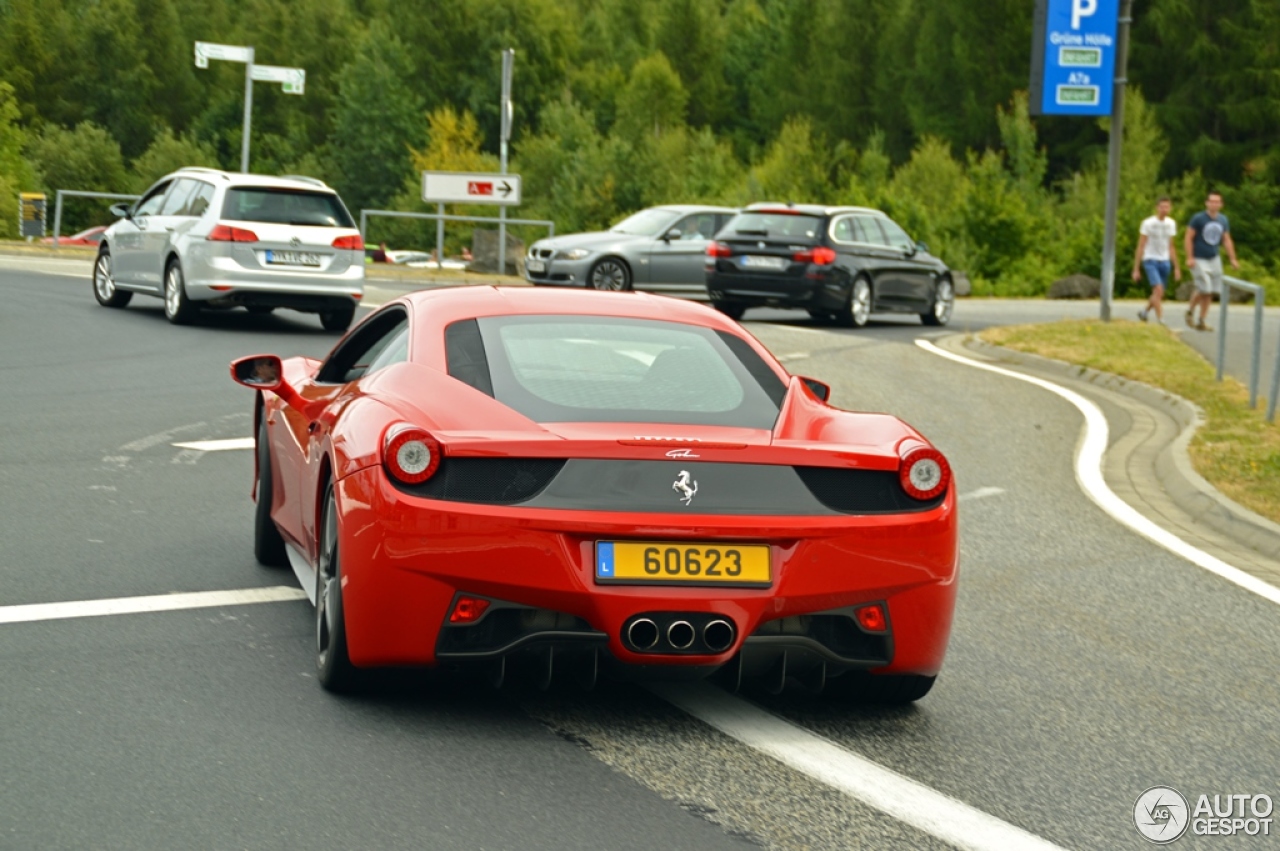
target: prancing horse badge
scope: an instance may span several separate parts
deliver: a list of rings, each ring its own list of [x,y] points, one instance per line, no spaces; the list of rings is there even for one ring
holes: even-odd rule
[[[690,505],[693,498],[696,494],[698,489],[698,484],[696,480],[692,480],[689,472],[681,470],[671,489],[680,494],[680,499],[686,506]]]

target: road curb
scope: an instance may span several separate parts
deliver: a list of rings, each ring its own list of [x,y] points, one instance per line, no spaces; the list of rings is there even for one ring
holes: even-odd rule
[[[1163,491],[1176,506],[1192,518],[1269,558],[1280,559],[1280,525],[1234,502],[1217,490],[1193,469],[1187,450],[1194,433],[1204,422],[1203,412],[1196,405],[1170,392],[1150,385],[1086,367],[993,345],[967,334],[962,341],[964,348],[987,359],[1015,365],[1040,373],[1042,377],[1054,377],[1083,382],[1124,395],[1133,400],[1164,412],[1180,425],[1181,431],[1156,457],[1155,474]]]

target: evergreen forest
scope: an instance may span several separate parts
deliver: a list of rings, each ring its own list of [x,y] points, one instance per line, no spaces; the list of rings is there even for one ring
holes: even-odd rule
[[[254,83],[251,172],[314,175],[336,186],[351,209],[421,210],[421,170],[497,171],[501,50],[516,49],[510,171],[523,175],[524,204],[510,215],[555,221],[558,233],[604,228],[636,209],[661,203],[783,201],[871,205],[885,210],[956,269],[968,270],[976,294],[1037,295],[1066,273],[1100,274],[1108,133],[1106,120],[1030,116],[1027,105],[1034,0],[240,0],[0,0],[0,197],[15,207],[18,192],[68,189],[134,193],[181,164],[239,169],[245,66],[220,60],[195,68],[194,41],[253,46],[259,63],[306,69],[306,94],[291,96],[272,83]],[[1123,166],[1117,292],[1139,294],[1128,274],[1139,223],[1159,195],[1172,195],[1179,225],[1201,208],[1208,187],[1221,190],[1247,279],[1267,284],[1274,304],[1280,289],[1280,0],[1134,0]],[[434,225],[377,219],[368,240],[415,249],[434,245]],[[110,221],[102,203],[71,201],[62,231]],[[16,237],[16,215],[0,216],[0,238]],[[463,226],[450,226],[453,247],[470,238]],[[495,208],[450,208],[450,212],[492,215]]]

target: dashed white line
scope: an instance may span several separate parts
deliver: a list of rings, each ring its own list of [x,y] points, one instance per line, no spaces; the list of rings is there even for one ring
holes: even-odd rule
[[[194,592],[120,598],[17,605],[0,607],[0,624],[179,610],[302,600],[308,597],[300,588],[281,586],[269,587],[219,591]]]
[[[172,445],[178,448],[194,450],[202,452],[253,449],[256,441],[251,437],[244,438],[198,441],[173,443]]]
[[[1003,488],[995,487],[982,487],[970,492],[963,494],[957,498],[961,501],[967,501],[978,500],[1006,493]]]
[[[957,847],[977,851],[1061,851],[1059,846],[871,761],[741,699],[703,682],[675,684],[650,684],[650,689],[662,698],[736,740],[897,819]]]
[[[916,344],[927,351],[962,364],[1034,384],[1063,398],[1072,404],[1083,414],[1085,421],[1085,434],[1076,457],[1075,469],[1077,480],[1087,496],[1115,520],[1176,555],[1247,590],[1276,604],[1280,604],[1280,589],[1261,580],[1191,545],[1154,523],[1118,497],[1105,482],[1102,470],[1103,457],[1108,444],[1108,425],[1104,414],[1096,404],[1077,393],[1047,380],[973,360],[941,349],[927,341],[917,339]]]

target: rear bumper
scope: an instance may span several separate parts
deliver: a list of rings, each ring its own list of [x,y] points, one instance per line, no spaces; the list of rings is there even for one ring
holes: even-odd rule
[[[255,268],[257,260],[251,250],[237,246],[230,255],[210,251],[194,253],[185,258],[183,271],[188,298],[194,301],[233,304],[249,304],[304,309],[322,309],[336,305],[357,303],[363,294],[365,270],[362,262],[339,262],[348,254],[359,256],[362,252],[340,252],[343,257],[335,257],[323,271],[304,269]]]
[[[832,311],[841,309],[847,302],[849,290],[845,276],[834,271],[808,272],[801,276],[786,276],[778,274],[749,274],[718,271],[707,271],[706,284],[708,295],[712,301],[732,302],[748,306],[768,306]]]
[[[367,468],[337,482],[349,652],[355,665],[432,665],[449,661],[491,659],[539,645],[603,653],[625,666],[715,669],[737,658],[808,644],[813,658],[837,666],[934,675],[942,664],[951,624],[957,576],[957,539],[953,496],[933,510],[908,515],[821,517],[647,515],[475,505],[412,497],[392,488],[379,468]],[[773,577],[770,588],[597,584],[594,577],[595,545],[599,540],[728,541],[769,545]],[[733,643],[719,652],[640,653],[629,643],[623,631],[638,615],[684,613],[691,620],[723,619],[733,626]],[[832,617],[872,601],[886,604],[892,629],[885,652],[878,658],[874,641],[864,649],[847,630],[844,645],[812,646],[812,616],[826,612]],[[482,621],[462,632],[446,623],[457,594],[489,598],[497,610],[518,610],[481,637]]]

